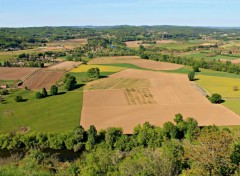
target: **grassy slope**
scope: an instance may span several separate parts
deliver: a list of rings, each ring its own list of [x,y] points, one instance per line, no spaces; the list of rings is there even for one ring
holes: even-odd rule
[[[47,97],[39,100],[35,99],[35,92],[29,91],[21,90],[11,95],[6,98],[7,103],[0,105],[0,132],[7,132],[19,129],[21,127],[30,127],[30,129],[34,131],[55,132],[59,132],[69,130],[75,128],[79,123],[79,119],[81,110],[82,102],[82,88],[60,95]],[[29,99],[25,102],[17,103],[13,100],[16,95],[22,95],[24,99]],[[12,112],[14,114],[9,115],[8,111]]]

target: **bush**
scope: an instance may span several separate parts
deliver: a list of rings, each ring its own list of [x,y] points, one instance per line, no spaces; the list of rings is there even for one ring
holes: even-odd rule
[[[57,95],[58,93],[58,87],[55,85],[51,86],[51,87],[50,91],[51,95]]]
[[[44,98],[48,96],[48,94],[45,88],[43,88],[42,91],[42,97]]]
[[[220,94],[215,94],[217,93],[213,94],[212,95],[212,96],[208,98],[211,102],[215,104],[219,104],[223,102],[222,97]]]
[[[23,100],[22,96],[16,96],[15,99],[16,102],[20,102],[23,101]]]
[[[1,95],[7,95],[9,93],[7,89],[5,89],[1,91],[0,94]]]
[[[200,72],[199,67],[196,65],[195,65],[192,67],[194,72]]]
[[[36,95],[36,99],[40,99],[43,98],[43,94],[42,94],[39,92],[37,92]]]
[[[194,71],[190,71],[188,74],[188,77],[189,81],[194,81],[195,76],[195,72]]]

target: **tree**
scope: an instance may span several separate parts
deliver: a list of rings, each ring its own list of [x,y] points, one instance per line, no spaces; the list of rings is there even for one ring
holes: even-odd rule
[[[42,94],[39,92],[37,92],[36,95],[36,99],[40,99],[43,98],[43,94]]]
[[[77,82],[76,79],[77,78],[73,76],[69,76],[66,81],[65,84],[65,89],[69,91],[73,90],[76,86]]]
[[[208,98],[211,102],[215,104],[219,104],[223,102],[222,97],[220,94],[214,93],[216,94],[212,94],[212,96]]]
[[[178,124],[183,121],[183,117],[182,114],[176,114],[174,120],[175,123]]]
[[[197,140],[193,143],[185,142],[185,158],[190,161],[192,170],[193,169],[202,169],[205,171],[203,172],[208,172],[208,175],[230,175],[233,171],[233,170],[230,158],[231,152],[231,146],[233,142],[233,137],[232,139],[231,134],[225,131],[221,131],[223,132],[213,132],[207,133],[205,132],[199,136]]]
[[[192,67],[194,72],[200,72],[199,67],[196,63],[193,67]]]
[[[177,136],[178,131],[177,133],[177,127],[171,122],[167,122],[163,124],[162,131],[164,136],[168,139],[172,138],[176,138]]]
[[[52,85],[50,89],[51,96],[52,95],[57,95],[58,93],[58,87],[56,85]]]
[[[42,94],[43,98],[47,97],[48,95],[47,91],[44,87],[42,90]]]
[[[93,149],[95,144],[96,144],[97,136],[97,131],[94,125],[91,125],[88,131],[88,138],[86,144],[86,150],[89,150]]]
[[[195,76],[195,72],[194,71],[190,71],[188,74],[188,77],[189,81],[194,81]]]
[[[110,148],[112,149],[114,145],[118,138],[122,136],[123,132],[121,128],[108,128],[105,135],[105,141],[106,143],[109,147]]]
[[[16,96],[15,99],[16,102],[20,102],[23,101],[23,100],[22,96]]]
[[[91,78],[99,79],[100,75],[100,69],[98,68],[91,68],[87,71],[87,75],[90,79]]]

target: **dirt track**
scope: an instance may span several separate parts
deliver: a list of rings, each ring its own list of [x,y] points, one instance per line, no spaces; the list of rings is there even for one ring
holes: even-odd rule
[[[132,78],[149,79],[149,87],[144,89],[140,87],[138,89],[134,89],[128,94],[126,94],[127,84],[125,88],[110,90],[84,90],[83,105],[81,120],[81,124],[86,128],[93,124],[99,129],[105,129],[109,127],[122,127],[125,133],[132,133],[133,128],[138,124],[142,124],[147,121],[156,125],[161,125],[167,121],[173,121],[175,114],[180,113],[184,115],[184,117],[192,117],[198,120],[200,125],[240,125],[240,117],[228,109],[221,105],[216,105],[212,104],[194,88],[188,80],[186,75],[164,73],[129,69],[112,75],[111,78]],[[134,104],[130,102],[137,102]]]
[[[175,70],[180,68],[183,67],[182,65],[174,64],[173,63],[161,62],[150,60],[140,59],[139,57],[135,56],[119,56],[117,57],[105,57],[92,59],[88,64],[110,64],[123,63],[127,63],[135,65],[143,68],[157,70]]]
[[[0,80],[22,80],[33,72],[39,69],[40,68],[36,68],[20,67],[0,67]]]

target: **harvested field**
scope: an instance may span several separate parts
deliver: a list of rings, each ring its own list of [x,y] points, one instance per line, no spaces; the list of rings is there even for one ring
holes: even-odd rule
[[[130,88],[147,87],[149,86],[149,80],[145,79],[127,78],[104,78],[106,79],[102,79],[98,80],[88,83],[86,87],[84,88],[87,90],[92,90],[109,89],[119,89]]]
[[[153,124],[162,126],[166,121],[173,121],[175,114],[180,113],[184,115],[184,117],[192,117],[199,121],[199,125],[213,125],[213,124],[221,126],[226,125],[240,125],[240,117],[222,105],[215,105],[210,103],[199,91],[194,88],[188,80],[186,75],[174,74],[158,72],[139,70],[128,69],[112,75],[111,74],[110,79],[115,78],[147,79],[149,81],[147,87],[138,86],[137,88],[128,88],[120,87],[119,89],[105,90],[84,90],[83,105],[81,119],[81,124],[85,128],[89,128],[90,125],[95,125],[97,129],[105,129],[109,127],[122,127],[125,133],[132,133],[133,128],[137,125],[145,123],[147,121]]]
[[[39,69],[40,68],[35,68],[19,67],[0,67],[0,80],[23,80],[30,75],[30,74]]]
[[[183,67],[182,65],[174,64],[173,63],[161,62],[150,60],[140,59],[139,57],[135,56],[125,56],[119,57],[120,56],[116,57],[105,57],[92,59],[88,64],[110,64],[125,63],[132,64],[143,68],[157,70],[175,70],[180,68]]]
[[[42,89],[44,86],[46,89],[50,89],[51,86],[55,84],[56,84],[57,80],[58,82],[66,72],[64,71],[49,71],[45,69],[41,69],[35,72],[29,77],[25,80],[22,86],[22,87],[26,87],[30,89],[37,90]]]
[[[52,71],[56,70],[63,71],[69,71],[73,69],[74,68],[78,67],[82,62],[66,61],[64,62],[62,62],[58,64],[51,66],[48,67],[47,70],[52,70]]]

